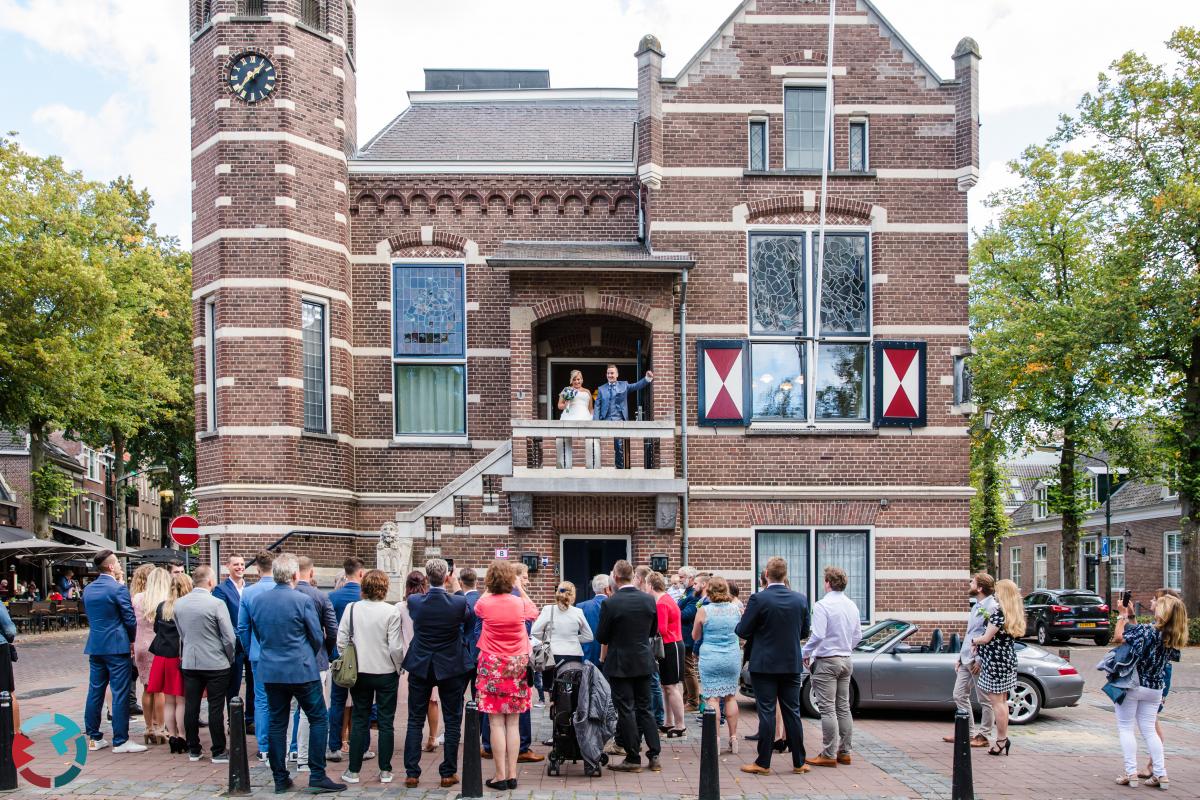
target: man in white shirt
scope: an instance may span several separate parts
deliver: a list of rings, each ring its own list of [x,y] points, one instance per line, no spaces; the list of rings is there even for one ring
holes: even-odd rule
[[[840,764],[849,765],[853,726],[850,709],[850,681],[853,670],[851,654],[862,638],[860,612],[855,603],[844,593],[848,582],[847,574],[839,567],[830,566],[824,569],[825,596],[815,605],[810,636],[803,649],[804,663],[811,671],[813,701],[822,717],[823,748],[818,756],[806,759],[807,764],[826,767],[836,767]]]
[[[987,699],[981,696],[981,717],[979,726],[975,725],[971,697],[976,691],[976,679],[980,669],[977,658],[972,652],[972,640],[985,633],[988,623],[984,613],[990,613],[997,604],[993,596],[995,580],[989,573],[981,572],[973,576],[970,582],[968,596],[973,604],[968,619],[966,634],[955,666],[956,674],[953,696],[958,709],[965,711],[971,721],[972,734],[970,742],[972,747],[987,747],[994,722],[993,712]],[[942,738],[946,742],[953,743],[956,737],[952,734]]]

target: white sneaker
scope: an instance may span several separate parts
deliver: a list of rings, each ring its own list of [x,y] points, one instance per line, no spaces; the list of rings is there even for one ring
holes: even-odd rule
[[[381,783],[391,783],[393,780],[393,773],[386,771],[381,771],[379,778]]]
[[[97,751],[109,747],[110,743],[104,739],[89,739],[89,751]]]
[[[368,759],[375,758],[376,752],[368,750],[363,753],[363,759]]]
[[[189,754],[189,762],[199,762],[202,758],[201,754]]]
[[[138,753],[146,751],[147,747],[144,745],[129,740],[121,745],[113,748],[113,753]]]
[[[297,766],[297,773],[307,773],[311,771],[311,769],[308,763],[304,763]]]
[[[295,751],[290,751],[287,756],[286,760],[293,763],[298,762],[298,753]]]
[[[357,772],[345,771],[341,776],[341,780],[348,784],[356,784],[360,782],[360,779]]]
[[[269,760],[268,753],[264,752],[258,752],[258,761],[261,763],[268,763]]]

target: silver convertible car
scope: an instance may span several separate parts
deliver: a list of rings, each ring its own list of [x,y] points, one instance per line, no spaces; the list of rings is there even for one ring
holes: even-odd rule
[[[961,642],[957,634],[945,640],[940,630],[935,629],[928,645],[910,645],[905,642],[918,631],[918,625],[887,618],[868,628],[852,657],[854,669],[851,690],[851,704],[854,709],[899,707],[921,709],[954,709],[952,693],[955,680],[955,663]],[[1009,700],[1011,723],[1028,724],[1037,718],[1042,709],[1075,705],[1083,694],[1084,680],[1069,662],[1037,646],[1018,642],[1016,646],[1018,661],[1018,680]],[[802,711],[808,716],[818,716],[811,699],[810,684],[806,674],[802,695]],[[743,668],[741,690],[748,697],[753,697],[748,670]]]

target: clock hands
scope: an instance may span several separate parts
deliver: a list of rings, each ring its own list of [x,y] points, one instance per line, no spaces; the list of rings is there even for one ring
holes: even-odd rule
[[[241,84],[236,87],[236,91],[242,91],[250,81],[254,79],[266,66],[266,62],[264,61],[246,75]]]

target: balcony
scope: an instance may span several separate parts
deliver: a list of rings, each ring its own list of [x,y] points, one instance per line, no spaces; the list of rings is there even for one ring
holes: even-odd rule
[[[641,495],[682,494],[686,483],[675,474],[675,434],[673,421],[633,421],[629,422],[538,420],[515,420],[513,424],[512,447],[513,464],[512,477],[504,479],[504,491],[540,495],[610,494]],[[616,459],[618,442],[622,445],[624,457],[619,467]]]

